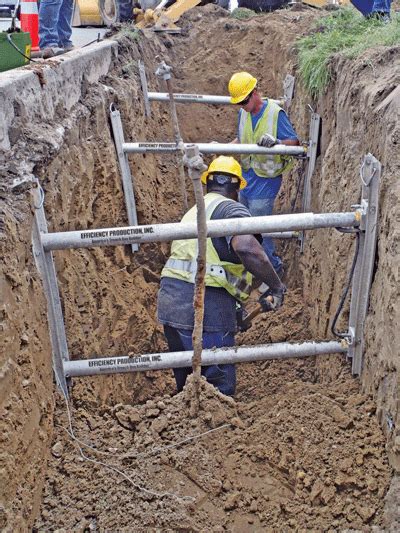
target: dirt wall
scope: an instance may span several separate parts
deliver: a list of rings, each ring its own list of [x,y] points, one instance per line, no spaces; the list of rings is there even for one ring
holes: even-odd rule
[[[148,45],[143,52],[134,40],[121,43],[121,53],[128,47],[131,61],[120,60],[115,43],[107,42],[94,50],[76,51],[70,56],[2,77],[0,81],[3,91],[1,173],[1,295],[1,425],[2,481],[0,526],[10,530],[29,528],[38,511],[53,431],[54,388],[51,367],[51,347],[48,332],[45,300],[31,250],[33,211],[29,193],[29,177],[38,176],[45,193],[45,207],[49,228],[60,230],[123,225],[127,223],[119,171],[108,121],[109,106],[112,101],[118,106],[124,118],[127,137],[139,136],[148,128],[149,139],[157,134],[153,127],[144,125],[142,100],[139,96],[137,59],[151,57],[157,47]],[[55,255],[69,350],[71,358],[153,351],[160,347],[154,319],[154,301],[158,284],[157,269],[164,259],[162,248],[147,244],[134,257],[123,248],[61,252]],[[169,165],[158,167],[155,158],[146,163],[144,156],[131,165],[135,178],[143,181],[136,191],[139,222],[146,223],[177,219],[181,207],[176,199],[177,182],[172,178],[161,192],[159,184]],[[110,378],[107,388],[98,380],[89,380],[83,385],[78,384],[74,394],[92,405],[129,400],[140,401],[143,391],[159,390],[159,378],[140,376]],[[13,189],[15,178],[28,181]],[[156,124],[159,131],[165,121],[161,117]],[[135,311],[132,311],[132,294],[135,295]]]

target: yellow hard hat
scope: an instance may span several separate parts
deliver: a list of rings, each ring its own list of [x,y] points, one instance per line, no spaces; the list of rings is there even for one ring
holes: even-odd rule
[[[242,170],[240,165],[233,157],[229,156],[220,156],[213,160],[206,171],[202,174],[201,179],[202,183],[205,184],[207,183],[207,179],[210,174],[218,173],[231,175],[239,178],[239,189],[243,189],[247,184],[246,180],[242,177]]]
[[[232,104],[236,104],[246,99],[246,98],[257,85],[257,79],[247,72],[238,72],[233,74],[229,82],[228,87],[229,92],[231,97],[230,100]]]

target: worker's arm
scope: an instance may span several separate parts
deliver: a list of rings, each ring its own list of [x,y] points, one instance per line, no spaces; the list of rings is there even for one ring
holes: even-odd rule
[[[236,136],[236,138],[229,143],[231,144],[239,144],[239,140]]]
[[[298,139],[281,139],[280,141],[279,139],[279,144],[281,144],[289,146],[298,146],[300,143]]]
[[[258,241],[253,235],[237,235],[231,238],[231,246],[240,259],[246,270],[253,274],[257,279],[267,284],[270,288],[272,292],[280,293],[285,291],[285,287],[281,282],[270,262],[260,243]]]

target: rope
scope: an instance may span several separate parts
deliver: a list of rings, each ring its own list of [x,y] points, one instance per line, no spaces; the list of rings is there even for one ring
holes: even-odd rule
[[[183,502],[194,502],[196,498],[188,496],[181,496],[167,491],[159,493],[146,488],[136,483],[128,476],[116,467],[112,465],[88,457],[82,450],[81,445],[91,450],[95,453],[106,455],[110,455],[110,453],[99,450],[84,442],[75,435],[72,425],[72,416],[67,396],[60,385],[56,375],[56,380],[61,391],[66,405],[69,429],[62,426],[61,427],[77,445],[81,457],[87,461],[104,467],[120,475],[130,483],[138,490],[159,498],[170,497]],[[121,456],[122,459],[129,458],[140,458],[152,455],[173,448],[190,441],[201,438],[206,435],[231,426],[230,424],[225,424],[197,435],[190,436],[178,442],[135,455],[127,454]]]
[[[62,392],[66,406],[68,419],[69,431],[67,429],[67,432],[70,436],[77,444],[78,449],[82,458],[87,461],[104,467],[120,475],[138,490],[145,493],[158,498],[170,497],[179,501],[186,502],[194,502],[195,498],[188,496],[181,496],[167,491],[162,493],[150,490],[138,484],[123,472],[114,466],[91,458],[84,454],[83,450],[79,444],[80,440],[75,436],[72,424],[72,417],[69,405],[68,399],[63,391]],[[94,450],[90,445],[84,445]]]

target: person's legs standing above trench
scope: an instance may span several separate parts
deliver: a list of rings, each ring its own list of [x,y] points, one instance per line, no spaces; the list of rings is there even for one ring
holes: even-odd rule
[[[63,0],[41,0],[39,10],[39,39],[40,37],[39,45],[41,49],[50,48],[59,48],[58,26],[59,14]]]
[[[73,0],[63,0],[62,3],[59,14],[58,23],[57,30],[58,28],[58,45],[65,49],[72,49],[73,45],[71,39],[72,32],[72,28],[71,24],[72,22],[73,8]]]

